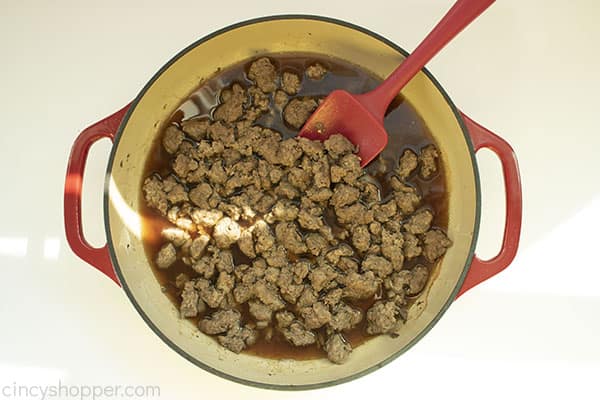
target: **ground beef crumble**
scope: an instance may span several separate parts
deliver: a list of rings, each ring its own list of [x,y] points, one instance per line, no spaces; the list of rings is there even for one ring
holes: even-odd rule
[[[324,80],[329,70],[319,63],[311,64],[304,73],[280,71],[274,61],[264,56],[251,63],[244,77],[222,90],[211,117],[192,118],[166,127],[161,138],[162,148],[171,157],[170,172],[152,171],[143,182],[142,193],[147,206],[174,226],[163,229],[161,246],[153,258],[158,269],[167,270],[180,261],[190,268],[177,276],[176,283],[180,299],[179,310],[182,318],[198,318],[198,328],[229,350],[238,353],[260,340],[268,340],[275,332],[294,346],[318,345],[333,363],[342,364],[351,358],[352,345],[344,335],[361,324],[369,335],[395,334],[402,329],[409,300],[423,291],[429,279],[430,266],[442,257],[452,242],[434,223],[435,214],[408,179],[416,176],[431,180],[438,172],[440,153],[434,145],[429,145],[416,152],[405,148],[396,167],[382,164],[381,172],[386,174],[390,193],[383,198],[375,178],[362,170],[356,147],[340,134],[321,142],[299,138],[283,139],[280,133],[255,122],[273,106],[288,127],[298,130],[318,105],[319,99],[302,95],[302,82]],[[372,305],[363,311],[354,304],[371,298]]]

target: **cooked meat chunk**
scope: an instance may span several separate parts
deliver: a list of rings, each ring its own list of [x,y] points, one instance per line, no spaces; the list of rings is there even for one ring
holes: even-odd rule
[[[344,292],[344,297],[355,299],[364,299],[372,296],[379,290],[379,283],[372,271],[369,271],[362,274],[355,272],[351,272],[346,275],[339,278],[340,282],[345,285]]]
[[[185,180],[188,174],[193,171],[197,169],[199,165],[197,161],[185,154],[179,153],[174,160],[172,166],[173,170],[177,175],[181,179]]]
[[[430,210],[424,209],[412,215],[408,221],[404,226],[405,230],[410,233],[415,234],[422,234],[428,231],[430,227],[433,220],[433,215]]]
[[[327,306],[321,302],[315,302],[312,306],[308,306],[300,309],[300,314],[303,318],[305,327],[309,329],[316,329],[321,327],[330,322],[331,318],[331,314]]]
[[[335,207],[343,207],[347,205],[351,204],[355,202],[359,199],[360,193],[359,189],[348,185],[340,184],[335,187],[332,197],[331,196],[330,204]]]
[[[190,246],[189,251],[191,258],[197,259],[202,255],[208,244],[210,240],[210,238],[208,235],[202,234],[193,239]]]
[[[267,224],[263,222],[257,223],[253,232],[255,239],[255,248],[257,253],[260,254],[269,250],[275,245],[275,237]]]
[[[391,262],[386,259],[387,258],[369,254],[371,255],[367,255],[362,263],[362,267],[363,271],[372,271],[381,278],[388,276],[392,272],[393,268]]]
[[[241,314],[236,310],[220,310],[215,312],[209,317],[203,318],[199,323],[199,327],[202,332],[213,335],[216,334],[221,334],[226,332],[234,327],[239,325],[241,317]]]
[[[277,290],[271,285],[263,281],[259,281],[255,286],[255,292],[257,297],[265,304],[273,310],[278,310],[284,308],[285,304],[279,295]]]
[[[387,229],[383,229],[381,235],[381,252],[392,264],[393,270],[398,270],[402,269],[404,261],[404,254],[403,250],[404,242],[404,236],[399,232],[394,232]]]
[[[327,72],[327,70],[325,67],[318,63],[314,63],[307,68],[305,72],[308,78],[315,80],[319,80],[323,78]]]
[[[247,347],[252,345],[256,342],[257,338],[257,333],[252,329],[246,326],[243,327],[239,326],[234,326],[228,331],[226,335],[222,336],[217,336],[217,339],[221,345],[233,352],[238,353]]]
[[[264,57],[253,62],[250,67],[248,74],[248,78],[254,82],[263,92],[268,93],[275,91],[277,86],[276,87],[277,73],[275,67],[269,59]]]
[[[374,219],[379,222],[383,223],[388,221],[392,218],[397,215],[397,205],[395,201],[388,201],[382,204],[378,204],[373,207],[374,215]]]
[[[399,161],[399,165],[397,171],[398,176],[402,179],[407,179],[411,174],[417,167],[418,163],[417,155],[410,149],[406,149],[402,154]]]
[[[367,332],[370,334],[380,334],[391,333],[395,331],[399,324],[398,316],[400,312],[397,305],[392,302],[377,301],[367,312]]]
[[[182,122],[181,125],[184,132],[193,139],[198,141],[206,138],[207,129],[211,122],[207,119],[191,119]]]
[[[319,256],[328,246],[327,240],[324,237],[317,233],[309,233],[306,237],[306,242],[307,248],[310,253],[315,256]]]
[[[240,226],[235,221],[228,217],[224,217],[215,225],[213,233],[214,238],[218,247],[223,248],[228,248],[240,238],[241,232]]]
[[[301,254],[306,252],[308,247],[303,243],[301,235],[298,232],[296,225],[292,222],[281,222],[276,225],[275,230],[276,237],[279,242],[289,251],[295,254]]]
[[[272,317],[273,311],[270,307],[266,305],[259,301],[251,301],[248,302],[250,314],[258,321],[270,321]]]
[[[338,299],[334,304],[336,304],[333,310],[331,321],[329,322],[329,326],[336,331],[342,331],[349,330],[353,328],[359,323],[361,322],[363,317],[361,311],[350,306],[344,303],[340,303]]]
[[[439,154],[437,148],[433,145],[426,145],[421,151],[419,157],[420,170],[420,174],[423,178],[428,179],[432,177],[437,171],[437,159],[439,158]]]
[[[294,221],[298,217],[299,209],[295,204],[288,200],[283,199],[278,201],[277,201],[273,207],[272,212],[276,220],[281,221]]]
[[[188,201],[188,194],[185,189],[183,185],[179,184],[177,184],[168,192],[167,196],[167,200],[172,204],[176,204]]]
[[[298,321],[294,321],[287,327],[282,330],[284,337],[295,346],[306,346],[315,343],[316,339],[315,335],[312,331],[308,330]]]
[[[422,254],[422,248],[420,247],[418,238],[411,234],[407,233],[403,235],[404,240],[403,251],[404,249],[404,254],[407,259],[411,259],[416,257]]]
[[[284,119],[292,128],[298,129],[303,126],[308,118],[317,107],[317,103],[314,99],[308,98],[298,99],[300,98],[294,98],[288,103],[284,109],[283,114]]]
[[[414,190],[400,191],[394,192],[394,198],[396,202],[398,208],[403,214],[407,215],[413,213],[416,209],[420,202],[420,198]]]
[[[313,180],[316,188],[329,188],[331,183],[329,171],[329,164],[326,157],[321,159],[321,160],[312,164]]]
[[[275,317],[277,322],[277,325],[281,328],[286,328],[290,326],[294,320],[295,319],[295,315],[291,312],[287,311],[281,311],[276,313]]]
[[[326,350],[328,359],[334,363],[338,364],[342,364],[347,361],[352,350],[351,345],[345,340],[341,334],[336,333],[330,336],[327,341],[325,345],[325,350]]]
[[[169,125],[165,131],[162,142],[163,146],[168,153],[173,154],[177,151],[185,136],[183,132],[179,128],[174,125]]]
[[[371,236],[368,227],[365,225],[356,225],[352,230],[352,243],[354,247],[358,250],[362,252],[366,251],[370,247],[371,241]]]
[[[339,222],[343,224],[370,224],[373,220],[373,211],[368,209],[362,204],[358,203],[354,203],[354,204],[336,209],[336,214]]]
[[[314,215],[310,212],[304,209],[300,209],[298,216],[298,222],[302,228],[310,230],[315,231],[319,230],[322,226],[323,222],[320,216]]]
[[[191,214],[192,221],[196,224],[201,225],[205,227],[212,227],[223,217],[223,213],[218,210],[210,210],[194,209]],[[198,195],[203,198],[207,192],[203,195],[201,191],[196,193]],[[201,202],[203,200],[198,200]]]
[[[209,200],[213,192],[212,187],[207,183],[202,183],[191,189],[189,193],[189,197],[190,201],[199,207],[203,209],[210,209]]]
[[[164,269],[168,268],[177,260],[176,253],[176,249],[174,245],[170,242],[163,245],[158,253],[156,260],[156,263],[159,268]]]
[[[282,76],[281,87],[287,94],[292,95],[296,94],[299,91],[301,84],[299,77],[295,73],[289,72],[283,72]]]
[[[318,292],[325,288],[332,281],[338,276],[337,272],[330,266],[324,265],[312,270],[309,274],[309,279],[314,290]]]
[[[285,107],[288,101],[288,95],[282,90],[277,90],[274,95],[274,100],[273,100],[276,107],[281,110]]]
[[[301,168],[295,167],[290,169],[287,177],[289,182],[298,189],[303,191],[307,189],[311,182],[312,176],[310,172],[306,171]]]
[[[339,261],[341,257],[346,256],[346,257],[351,256],[355,253],[354,252],[351,247],[345,244],[342,244],[332,249],[326,253],[325,258],[327,261],[333,265],[336,265]]]
[[[221,99],[222,103],[214,110],[213,117],[217,120],[222,120],[228,122],[233,122],[239,119],[243,113],[243,106],[246,100],[246,93],[242,86],[236,83],[232,85],[231,89],[226,89],[221,92]]]
[[[160,179],[155,176],[152,176],[147,178],[144,182],[143,187],[144,197],[148,205],[152,208],[158,210],[161,214],[166,215],[168,206],[167,197],[167,193],[164,191],[163,184]]]
[[[302,292],[300,296],[297,301],[297,306],[300,307],[305,307],[310,306],[316,302],[318,298],[317,294],[312,287],[308,286],[306,286]]]
[[[246,230],[241,233],[238,242],[238,246],[241,252],[248,257],[252,259],[256,257],[256,253],[254,247],[254,241],[252,235],[252,233]]]
[[[182,294],[181,293],[182,301],[180,307],[180,313],[183,318],[196,317],[198,313],[199,294],[196,290],[193,282],[189,281],[184,284],[184,288]]]
[[[175,228],[171,227],[172,228],[165,228],[161,233],[161,237],[168,241],[173,243],[176,247],[180,247],[187,242],[191,238],[190,234],[186,231],[179,228]]]
[[[323,156],[324,152],[324,147],[322,142],[311,140],[304,138],[298,138],[298,142],[303,152],[307,156],[311,159],[316,160]]]
[[[444,255],[447,249],[452,243],[448,237],[441,231],[436,229],[426,232],[423,236],[423,254],[428,262],[433,262],[443,255]]]
[[[323,142],[325,148],[330,156],[335,159],[347,154],[355,152],[355,147],[345,136],[338,134],[333,134],[328,139]]]

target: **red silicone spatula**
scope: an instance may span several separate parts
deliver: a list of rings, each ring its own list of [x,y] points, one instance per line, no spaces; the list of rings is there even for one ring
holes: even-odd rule
[[[353,144],[357,146],[362,166],[366,165],[382,151],[387,144],[388,138],[383,122],[385,112],[390,103],[419,70],[452,39],[493,3],[495,0],[459,0],[454,5],[408,58],[404,60],[396,70],[374,90],[363,94],[351,94],[343,90],[336,90],[330,93],[325,100],[305,123],[299,135],[310,139],[323,140],[333,134],[339,133],[347,137]]]

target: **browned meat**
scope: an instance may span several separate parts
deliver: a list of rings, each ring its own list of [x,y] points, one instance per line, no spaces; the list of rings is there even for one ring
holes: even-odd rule
[[[391,262],[386,259],[386,258],[374,255],[367,255],[362,263],[362,267],[363,271],[373,271],[378,277],[383,278],[387,276],[392,273],[393,268]]]
[[[277,86],[276,87],[277,73],[275,67],[268,58],[264,57],[253,62],[250,67],[248,74],[248,78],[256,83],[256,84],[263,92],[268,93],[275,91]]]
[[[293,222],[281,222],[276,225],[275,230],[276,237],[279,242],[289,251],[295,254],[301,254],[306,252],[307,248],[303,241],[301,236],[298,232],[297,227]]]
[[[323,78],[327,72],[327,69],[319,63],[316,63],[311,65],[307,68],[305,72],[308,78],[315,80],[319,80]]]
[[[337,333],[330,336],[325,344],[325,349],[329,360],[337,364],[341,364],[345,363],[348,359],[352,349],[351,345],[345,340],[341,334]]]
[[[400,312],[397,305],[392,302],[377,301],[367,312],[367,332],[370,334],[381,334],[394,332],[398,328],[399,322],[398,318]]]
[[[236,83],[232,85],[231,89],[226,89],[221,92],[221,104],[214,110],[213,117],[217,120],[222,120],[228,122],[233,122],[241,118],[243,111],[243,106],[246,101],[246,92],[242,86]]]
[[[337,279],[345,286],[344,291],[344,297],[355,299],[364,299],[372,296],[379,290],[379,283],[372,271],[369,271],[362,274],[355,272],[351,272],[345,276],[341,276]]]
[[[355,147],[345,136],[338,134],[334,134],[327,139],[323,142],[324,146],[328,153],[332,158],[336,159],[344,155],[355,152]]]
[[[282,330],[284,337],[295,346],[306,346],[315,343],[316,339],[315,335],[312,331],[308,330],[298,321],[294,321],[287,327]]]
[[[420,247],[418,238],[411,234],[407,233],[403,235],[404,241],[403,249],[405,257],[408,259],[412,259],[422,254],[422,248]]]
[[[391,232],[386,229],[383,229],[381,235],[381,252],[392,264],[393,269],[397,271],[401,269],[403,265],[404,259],[404,254],[403,250],[404,242],[404,237],[401,233],[397,232]]]
[[[388,221],[397,215],[397,205],[395,201],[387,201],[387,202],[375,205],[373,208],[375,220],[382,223]]]
[[[185,136],[183,132],[179,128],[174,125],[169,125],[165,131],[162,142],[163,146],[168,153],[173,154],[177,151]]]
[[[281,110],[285,107],[288,102],[288,95],[282,90],[277,90],[274,95],[274,101],[275,107]]]
[[[299,92],[301,84],[299,77],[295,73],[287,72],[283,72],[282,76],[281,87],[287,94],[293,95]]]
[[[252,233],[246,230],[241,233],[237,243],[240,251],[248,257],[252,259],[256,257],[256,253],[254,247],[254,241],[252,235]]]
[[[434,145],[426,145],[421,151],[419,158],[420,170],[420,174],[423,178],[428,179],[435,175],[437,171],[437,160],[439,157],[439,153],[437,149]]]
[[[147,204],[152,208],[158,210],[161,214],[166,215],[168,206],[167,198],[167,194],[164,190],[162,181],[157,177],[153,175],[145,180],[143,186],[144,197]]]
[[[429,229],[433,220],[433,215],[430,210],[424,209],[412,215],[408,221],[404,226],[405,230],[410,233],[415,234],[421,234],[427,232]]]
[[[209,235],[201,234],[192,240],[189,250],[190,256],[195,259],[197,259],[202,256],[210,240]]]
[[[307,79],[320,80],[329,72],[316,62],[301,75],[294,74],[295,66],[285,67],[286,62],[263,57],[247,65],[247,76],[228,77],[229,86],[217,85],[210,90],[221,89],[217,104],[208,114],[180,121],[177,114],[163,130],[160,140],[160,166],[148,170],[141,190],[146,204],[172,226],[158,230],[163,241],[153,257],[154,264],[179,292],[177,299],[181,318],[199,318],[199,329],[215,337],[222,346],[234,352],[241,352],[259,340],[281,342],[281,337],[294,346],[314,345],[324,351],[332,362],[344,363],[353,349],[343,335],[353,335],[366,324],[366,334],[395,334],[406,318],[411,301],[424,291],[434,262],[442,256],[451,243],[442,230],[431,228],[437,204],[424,202],[420,193],[428,194],[442,177],[438,172],[440,155],[434,145],[423,146],[418,155],[410,149],[402,148],[395,168],[389,155],[381,156],[363,170],[355,146],[342,135],[333,135],[322,142],[289,136],[289,129],[282,134],[270,128],[283,123],[298,130],[327,94],[318,91],[319,82],[312,82],[306,87],[312,97],[298,96]],[[413,266],[416,256],[421,264]]]
[[[315,302],[312,306],[308,306],[300,309],[300,314],[303,318],[305,327],[309,329],[316,329],[321,327],[330,322],[331,318],[331,314],[327,306],[321,302]]]
[[[184,288],[181,294],[182,300],[180,307],[180,313],[183,318],[196,317],[198,313],[199,294],[196,290],[193,282],[189,281],[184,284]]]
[[[441,231],[436,229],[426,232],[423,236],[423,254],[428,262],[433,262],[443,255],[444,255],[447,249],[452,243],[448,237]]]
[[[361,311],[357,309],[353,308],[346,304],[341,302],[339,300],[334,302],[333,314],[329,325],[333,330],[337,331],[341,331],[350,330],[362,321],[363,316]],[[341,295],[341,289],[340,292]]]
[[[162,246],[157,256],[156,260],[156,264],[159,268],[164,269],[169,268],[176,260],[176,249],[174,245],[169,242]]]
[[[228,248],[240,238],[241,232],[240,225],[229,217],[225,217],[218,221],[214,228],[213,233],[213,237],[215,240],[218,247],[223,248]]]
[[[338,274],[332,267],[327,265],[324,265],[312,270],[309,274],[309,279],[313,288],[317,292],[319,292],[325,288],[332,281],[337,278]]]
[[[363,252],[367,250],[370,246],[371,242],[371,236],[367,225],[356,225],[352,230],[352,243],[355,248],[359,251]]]
[[[207,119],[201,118],[203,119],[192,119],[181,122],[182,129],[186,134],[195,140],[199,141],[206,138],[207,129],[211,122]]]
[[[359,199],[360,193],[359,189],[348,185],[342,184],[338,184],[335,188],[331,197],[330,204],[335,207],[343,207],[347,205],[351,204],[355,202]]]
[[[241,314],[236,310],[220,310],[215,312],[209,317],[203,318],[199,323],[199,327],[202,332],[213,335],[216,334],[221,334],[226,332],[234,327],[239,325],[241,317]]]
[[[399,161],[399,165],[397,171],[398,176],[402,179],[407,179],[417,167],[418,163],[417,156],[412,150],[406,149],[402,154]]]
[[[315,256],[320,255],[328,246],[327,240],[324,237],[317,233],[309,233],[306,237],[306,243],[308,251]]]
[[[292,128],[299,129],[305,123],[308,118],[317,107],[317,103],[314,99],[308,98],[294,98],[288,103],[284,109],[283,114],[284,119]]]
[[[252,329],[246,326],[243,327],[239,326],[234,326],[228,331],[226,335],[222,336],[217,336],[218,342],[226,348],[233,352],[238,353],[247,347],[255,343],[257,339],[257,333]]]

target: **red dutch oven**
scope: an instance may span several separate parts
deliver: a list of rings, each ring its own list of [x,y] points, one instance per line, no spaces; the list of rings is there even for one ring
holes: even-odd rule
[[[331,56],[348,61],[384,79],[408,54],[395,44],[366,29],[344,22],[327,18],[301,15],[260,18],[230,26],[201,39],[178,54],[156,73],[131,104],[84,130],[73,143],[66,178],[64,204],[65,227],[68,243],[76,254],[122,287],[136,309],[152,330],[169,346],[191,362],[218,375],[246,384],[277,389],[307,389],[340,383],[363,375],[384,365],[407,350],[432,328],[453,301],[468,290],[506,268],[515,256],[519,241],[522,212],[522,199],[519,172],[514,152],[507,142],[475,122],[457,109],[439,83],[424,68],[401,92],[427,125],[440,151],[445,170],[448,193],[448,234],[454,243],[438,266],[438,273],[409,311],[408,319],[399,337],[378,336],[355,348],[350,360],[341,366],[325,360],[270,360],[247,354],[235,354],[222,348],[212,339],[202,334],[188,321],[180,318],[177,309],[163,293],[147,259],[141,237],[140,200],[144,165],[152,144],[171,115],[201,82],[220,70],[244,60],[272,53],[292,52],[312,53],[318,56]],[[506,218],[502,248],[498,255],[489,260],[481,260],[474,253],[480,220],[481,194],[475,152],[486,147],[498,156],[502,164],[506,194]],[[92,247],[83,236],[81,216],[81,187],[88,151],[93,142],[108,137],[113,143],[104,186],[104,213],[107,244],[99,248]]]

